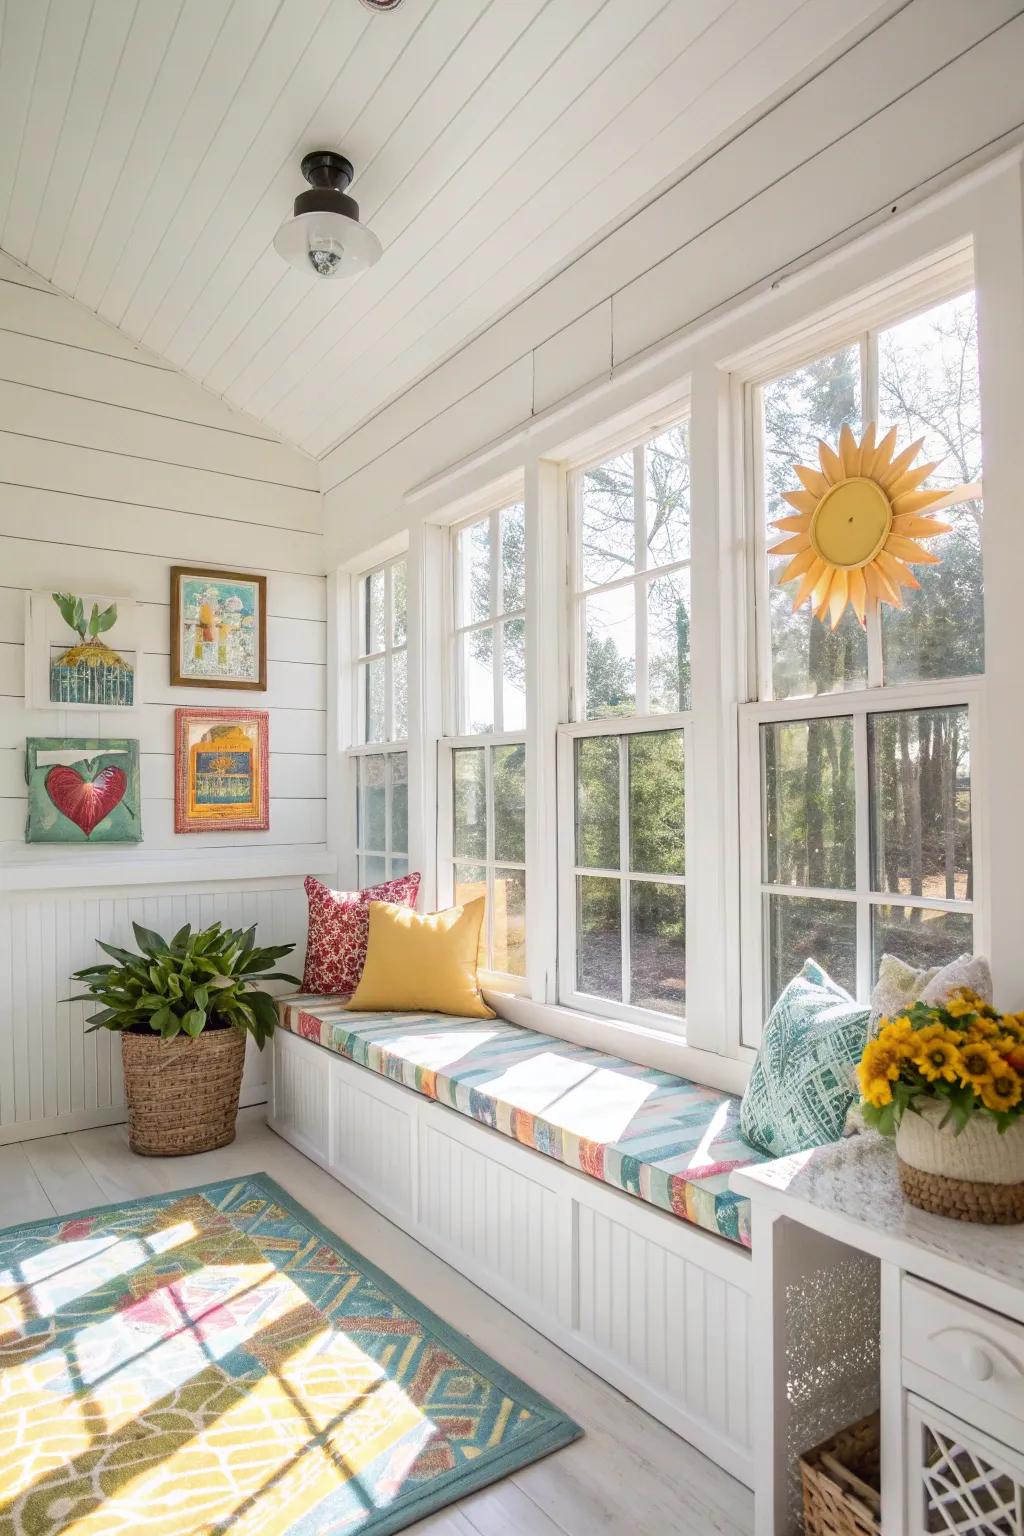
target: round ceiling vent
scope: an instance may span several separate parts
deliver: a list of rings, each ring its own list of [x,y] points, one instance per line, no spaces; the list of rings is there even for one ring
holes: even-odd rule
[[[366,8],[376,12],[387,12],[395,10],[403,3],[403,0],[361,0],[361,2]]]

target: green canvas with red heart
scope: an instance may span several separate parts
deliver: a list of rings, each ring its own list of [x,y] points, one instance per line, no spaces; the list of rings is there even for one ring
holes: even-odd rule
[[[138,842],[142,839],[138,741],[122,739],[30,738],[26,745],[26,776],[28,784],[28,817],[25,841],[88,844]]]

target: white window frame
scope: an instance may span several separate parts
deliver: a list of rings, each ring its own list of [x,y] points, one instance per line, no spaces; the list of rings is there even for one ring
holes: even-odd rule
[[[768,545],[771,535],[765,515],[762,426],[757,394],[763,384],[822,356],[854,344],[860,345],[862,415],[866,423],[876,414],[878,332],[975,288],[971,247],[963,245],[904,279],[895,278],[847,320],[837,317],[813,322],[801,336],[763,347],[748,372],[738,371],[732,399],[740,405],[745,500],[750,528],[748,578],[753,610],[752,702],[739,708],[741,893],[741,1054],[750,1054],[759,1044],[768,1005],[767,897],[771,893],[856,903],[857,996],[866,1003],[872,986],[871,917],[874,906],[908,906],[963,913],[973,918],[975,950],[988,948],[987,911],[979,896],[985,888],[983,806],[986,680],[985,673],[904,684],[883,682],[881,623],[878,612],[867,618],[868,664],[865,687],[773,700]],[[869,770],[867,728],[868,715],[960,706],[967,707],[971,761],[973,900],[957,901],[880,892],[871,889]],[[852,891],[777,886],[763,880],[764,823],[762,793],[761,725],[851,716],[854,729],[856,880]],[[982,494],[980,483],[954,489],[947,506]]]
[[[686,1038],[686,1012],[680,1015],[634,1006],[627,1000],[631,983],[631,949],[629,887],[634,883],[671,884],[688,890],[692,840],[692,763],[694,724],[692,712],[642,717],[622,717],[564,724],[558,729],[558,821],[559,1001],[565,1006],[616,1019],[659,1028]],[[626,737],[666,731],[683,731],[684,770],[684,873],[680,875],[647,874],[626,869],[629,815]],[[580,738],[621,737],[619,785],[619,831],[620,869],[612,870],[579,866],[576,860],[575,744]],[[577,989],[577,880],[580,875],[614,878],[619,881],[623,1000],[608,999]],[[687,933],[689,929],[689,897],[687,893]]]
[[[352,648],[354,685],[353,698],[355,713],[352,732],[353,750],[366,748],[376,750],[408,745],[408,597],[409,575],[408,556],[405,552],[377,563],[354,577],[352,606],[353,622]],[[382,574],[384,583],[384,647],[375,651],[364,651],[362,622],[365,614],[365,597],[371,579]],[[385,734],[381,741],[367,741],[366,692],[363,679],[369,675],[371,663],[383,661],[385,680],[384,708]],[[393,681],[395,660],[399,656],[406,658],[407,704],[406,734],[400,738],[390,735],[394,725],[393,701],[394,695]],[[404,643],[394,644],[394,570],[400,565],[406,568],[406,626]]]
[[[646,478],[645,446],[674,426],[690,422],[689,401],[658,426],[646,426],[641,436],[630,435],[623,444],[614,445],[578,464],[573,464],[567,475],[568,515],[569,626],[571,639],[569,717],[572,722],[586,722],[586,604],[589,599],[633,587],[634,599],[635,681],[635,715],[642,718],[662,718],[649,709],[647,584],[653,579],[685,572],[690,576],[693,556],[692,531],[689,557],[661,565],[650,564],[647,535]],[[593,586],[584,586],[581,577],[581,532],[583,508],[583,486],[587,472],[629,452],[633,459],[634,571]],[[692,677],[692,580],[690,586],[691,638],[691,681]]]
[[[406,757],[407,795],[411,788],[412,761],[407,737],[366,742],[364,670],[369,662],[383,660],[385,672],[385,720],[388,733],[393,727],[393,689],[394,657],[405,656],[407,671],[407,724],[409,708],[409,601],[410,573],[408,552],[404,550],[355,573],[351,578],[351,606],[352,743],[345,752],[350,786],[350,802],[354,823],[354,880],[358,886],[383,883],[363,880],[363,860],[374,857],[384,859],[384,882],[396,878],[392,870],[396,857],[411,869],[410,852],[393,848],[392,775],[391,757]],[[385,847],[374,848],[364,845],[359,777],[364,759],[380,757],[384,760],[385,788]],[[371,653],[363,650],[366,593],[371,579],[382,572],[384,580],[384,647]],[[401,564],[406,570],[406,620],[404,644],[394,645],[394,569]]]
[[[483,944],[488,963],[479,968],[481,985],[522,997],[531,994],[530,980],[528,840],[530,792],[528,726],[508,732],[501,728],[504,712],[504,625],[513,619],[529,624],[530,592],[529,528],[527,522],[525,559],[526,607],[505,612],[503,608],[500,514],[512,507],[525,505],[522,493],[510,492],[489,500],[448,526],[445,584],[446,600],[446,732],[437,742],[437,898],[442,907],[455,903],[455,867],[460,864],[484,868],[487,890]],[[493,748],[517,744],[526,747],[526,803],[524,845],[527,856],[523,861],[496,860],[494,845]],[[483,749],[485,769],[486,856],[474,859],[456,858],[454,850],[454,753],[463,749]],[[495,873],[498,868],[521,871],[526,877],[526,973],[521,976],[493,969],[493,920]],[[494,636],[492,654],[495,728],[489,732],[467,733],[460,731],[463,714],[462,644],[465,636],[483,629],[491,629]],[[489,524],[491,614],[482,620],[459,625],[458,618],[462,612],[461,567],[457,554],[459,535],[466,529],[483,521]],[[528,721],[531,680],[528,655],[526,684]]]

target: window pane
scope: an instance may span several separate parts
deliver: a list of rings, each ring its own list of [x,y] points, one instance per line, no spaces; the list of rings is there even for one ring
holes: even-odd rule
[[[632,572],[635,565],[634,455],[630,450],[584,473],[580,488],[581,514],[579,559],[581,584],[586,587],[600,585]]]
[[[458,569],[459,608],[457,622],[460,626],[491,617],[491,569],[490,518],[484,518],[460,530],[457,535],[456,557]]]
[[[631,1002],[634,1006],[682,1016],[685,1012],[685,888],[681,886],[634,881],[630,885]]]
[[[407,566],[405,560],[397,562],[391,569],[392,575],[392,645],[397,646],[405,646],[407,631]]]
[[[384,649],[386,632],[385,589],[385,570],[378,570],[365,577],[362,584],[363,612],[361,622],[361,632],[362,650],[364,654],[378,652]]]
[[[606,877],[582,876],[577,879],[577,991],[612,999],[622,999],[620,881]]]
[[[879,412],[883,429],[896,425],[900,447],[924,436],[921,461],[936,461],[936,468],[923,486],[944,489],[976,483],[983,473],[976,305],[972,292],[946,302],[878,334]],[[927,543],[926,548],[940,558],[940,565],[914,567],[921,589],[905,592],[903,609],[882,608],[885,677],[890,682],[975,674],[984,670],[983,586],[981,544],[982,503],[977,499],[936,513],[940,521],[953,525],[953,531]]]
[[[630,869],[643,873],[683,875],[685,864],[684,770],[684,737],[681,731],[632,734],[627,738],[629,763]]]
[[[389,740],[404,741],[408,734],[407,654],[404,649],[393,653],[391,658],[392,668],[392,722]]]
[[[495,870],[493,899],[491,968],[496,971],[519,976],[525,975],[525,928],[526,876],[524,871],[499,868]]]
[[[682,422],[666,431],[645,446],[647,546],[649,567],[667,565],[690,557],[690,501],[689,422]]]
[[[503,510],[500,515],[501,558],[502,570],[502,612],[512,612],[524,609],[526,605],[525,532],[525,508],[521,503]]]
[[[385,676],[386,660],[382,657],[360,667],[360,680],[364,725],[364,739],[368,744],[385,741]]]
[[[494,635],[493,628],[472,631],[461,638],[462,714],[460,729],[463,734],[480,734],[494,730],[494,702],[493,657]]]
[[[454,852],[456,857],[476,859],[487,858],[485,762],[483,748],[473,749],[457,749],[453,754],[454,792]]]
[[[856,905],[853,901],[818,900],[800,897],[769,895],[765,897],[767,909],[769,1006],[773,1005],[789,981],[797,975],[808,958],[813,959],[854,996],[856,992]]]
[[[967,709],[963,707],[875,714],[868,721],[871,782],[872,888],[879,891],[944,899],[972,900],[970,753]]]
[[[619,823],[619,774],[620,770],[619,737],[592,737],[576,739],[575,748],[576,824],[576,862],[583,867],[618,869],[620,860]]]
[[[378,755],[358,758],[358,769],[359,846],[365,850],[382,851],[386,848],[386,814],[385,757]]]
[[[762,725],[761,730],[763,765],[764,821],[763,880],[770,884],[853,889],[856,883],[855,834],[855,798],[853,721],[848,717]]]
[[[394,857],[391,861],[389,878],[396,879],[406,876],[409,872],[409,861],[407,857]]]
[[[634,589],[631,585],[585,599],[586,667],[586,718],[601,718],[633,714],[636,705]]]
[[[408,758],[406,752],[389,754],[388,761],[391,778],[391,849],[397,852],[408,852]]]
[[[502,730],[509,731],[525,729],[526,721],[526,659],[525,655],[526,633],[525,619],[506,621],[502,627],[503,639]]]
[[[944,965],[958,956],[973,951],[973,919],[969,913],[953,913],[902,906],[877,906],[872,909],[872,957],[873,975],[877,974],[879,962],[884,954],[892,953],[916,968],[928,968]]]
[[[654,578],[647,586],[648,616],[648,667],[650,712],[655,713],[681,712],[690,708],[690,569],[683,569],[671,575]]]
[[[764,385],[762,392],[764,450],[763,467],[766,522],[792,513],[781,493],[798,486],[793,464],[818,464],[818,437],[834,445],[844,422],[859,436],[861,430],[860,347],[853,345],[808,364]],[[793,587],[781,588],[777,580],[787,561],[771,558],[769,611],[773,691],[776,698],[818,694],[866,684],[867,670],[866,637],[851,610],[847,610],[835,631],[813,619],[806,603],[795,616],[792,612]],[[778,541],[775,530],[768,527],[769,543]]]
[[[385,857],[378,855],[364,855],[359,858],[359,883],[362,888],[382,884],[387,878]]]
[[[494,858],[525,863],[525,842],[526,744],[518,744],[492,748],[492,764],[494,811]]]
[[[454,904],[460,906],[478,898],[487,896],[487,883],[486,868],[478,865],[456,865],[454,869]],[[482,967],[488,966],[487,944],[487,922],[485,918],[481,926],[478,954],[478,964]]]

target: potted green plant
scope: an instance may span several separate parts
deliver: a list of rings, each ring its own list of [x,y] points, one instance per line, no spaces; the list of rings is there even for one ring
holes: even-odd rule
[[[188,923],[169,940],[137,923],[132,923],[139,953],[97,940],[112,962],[87,967],[73,974],[88,989],[68,1001],[89,1001],[102,1006],[88,1017],[89,1032],[103,1028],[120,1032],[131,1149],[143,1155],[183,1155],[221,1147],[233,1141],[247,1037],[251,1033],[261,1050],[277,1025],[276,1003],[263,984],[276,979],[299,984],[298,977],[271,969],[295,945],[255,946],[255,925],[246,931],[226,929],[219,922],[194,934]]]

